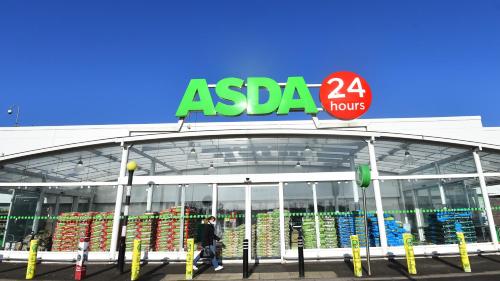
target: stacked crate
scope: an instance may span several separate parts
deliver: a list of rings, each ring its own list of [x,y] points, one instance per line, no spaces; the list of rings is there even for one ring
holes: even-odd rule
[[[403,238],[403,233],[405,233],[402,223],[403,222],[397,221],[395,220],[394,216],[390,215],[385,215],[384,217],[386,232],[386,234],[388,246],[402,246],[404,245]]]
[[[159,213],[159,217],[157,225],[155,248],[156,251],[178,251],[180,247],[185,245],[188,238],[194,237],[195,232],[191,220],[192,209],[186,207],[184,215],[184,238],[182,242],[180,239],[180,234],[182,222],[182,206],[175,206],[162,211]]]
[[[365,247],[366,245],[365,229],[364,222],[364,217],[363,215],[358,213],[354,218],[355,229],[355,233],[358,237],[360,245],[360,247]],[[370,223],[369,225],[369,234],[370,232]],[[370,236],[370,240],[371,242],[371,238]]]
[[[316,235],[315,220],[313,216],[309,216],[307,217],[303,217],[302,220],[302,227],[304,242],[304,248],[307,249],[312,249],[317,248],[316,239]]]
[[[377,247],[381,246],[380,239],[380,233],[378,223],[377,215],[373,213],[367,215],[368,221],[368,226],[369,236],[370,246]],[[363,232],[364,234],[364,229]]]
[[[243,253],[242,248],[243,242],[245,235],[245,225],[243,224],[236,226],[236,224],[231,222],[232,219],[226,218],[224,221],[224,230],[223,234],[221,238],[224,245],[223,252],[223,256],[229,258],[242,257]]]
[[[60,213],[55,229],[53,237],[52,251],[76,251],[78,248],[78,244],[81,237],[88,237],[90,234],[90,228],[95,212],[82,213],[78,212]]]
[[[156,229],[157,227],[157,217],[155,213],[146,213],[142,216],[137,216],[129,218],[127,223],[126,234],[126,251],[133,251],[133,244],[135,239],[141,240],[141,245],[142,249],[154,249]]]
[[[256,248],[257,256],[262,257],[275,257],[280,256],[280,233],[279,214],[279,210],[275,210],[265,213],[257,214],[256,219]]]
[[[355,229],[353,215],[348,214],[346,215],[341,215],[337,217],[338,238],[339,242],[339,246],[342,248],[349,248],[351,247],[350,236],[355,234]]]
[[[475,231],[474,224],[472,220],[472,213],[467,211],[463,212],[443,211],[443,212],[432,213],[428,215],[428,226],[424,228],[426,240],[434,244],[457,244],[457,239],[456,232],[460,231],[464,233],[465,240],[469,243],[477,243],[477,237]]]
[[[104,213],[99,213],[94,216],[94,220],[92,222],[89,247],[89,251],[109,251],[110,249],[113,221],[113,212],[102,212]]]
[[[330,216],[325,216],[320,218],[320,234],[321,248],[337,248],[338,246],[337,232],[336,227],[335,218]]]

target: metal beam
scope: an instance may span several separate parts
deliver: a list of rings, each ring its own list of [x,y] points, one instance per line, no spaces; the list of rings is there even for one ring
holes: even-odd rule
[[[436,161],[427,164],[408,171],[404,173],[401,173],[401,175],[410,175],[418,172],[421,171],[432,168],[435,168],[435,165],[439,165],[454,161],[463,158],[467,156],[471,156],[472,158],[472,153],[471,149],[466,151],[449,157]]]
[[[4,171],[8,173],[10,173],[27,176],[32,177],[40,178],[40,182],[42,182],[43,178],[56,182],[62,181],[65,182],[69,182],[70,180],[63,178],[46,174],[34,172],[33,171],[23,170],[16,168],[3,166],[0,170],[0,171]]]
[[[128,149],[144,157],[161,165],[171,170],[176,172],[177,174],[181,174],[181,172],[176,168],[148,154],[133,147],[131,147]]]

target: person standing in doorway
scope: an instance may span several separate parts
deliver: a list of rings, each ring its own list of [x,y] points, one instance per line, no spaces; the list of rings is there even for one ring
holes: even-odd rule
[[[203,230],[203,236],[201,240],[203,249],[201,251],[196,257],[193,262],[193,270],[198,270],[197,263],[204,253],[204,256],[210,256],[212,265],[216,271],[223,270],[223,266],[219,265],[216,254],[216,242],[221,240],[215,233],[215,227],[216,219],[214,216],[210,216],[206,221]]]

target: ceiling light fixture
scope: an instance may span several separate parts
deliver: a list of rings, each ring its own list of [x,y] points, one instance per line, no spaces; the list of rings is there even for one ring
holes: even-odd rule
[[[415,161],[413,157],[408,150],[406,150],[404,155],[403,164],[405,165],[409,165],[411,166],[415,164]]]
[[[208,173],[210,174],[214,174],[216,170],[214,166],[213,161],[211,161],[208,169]]]
[[[83,172],[84,168],[83,162],[81,156],[80,157],[75,167],[75,172],[78,174],[82,172]]]
[[[313,156],[313,152],[309,145],[306,145],[304,151],[304,157],[308,158]]]

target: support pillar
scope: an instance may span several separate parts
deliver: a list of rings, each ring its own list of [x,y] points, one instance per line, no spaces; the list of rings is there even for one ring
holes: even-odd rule
[[[477,149],[473,151],[473,155],[478,174],[481,190],[484,202],[486,215],[487,215],[488,222],[490,234],[493,243],[498,246],[498,238],[496,234],[496,230],[493,215],[486,183],[478,151]]]
[[[280,250],[281,260],[282,264],[284,261],[284,257],[286,248],[285,241],[285,235],[290,235],[287,233],[285,233],[285,228],[284,207],[284,197],[283,182],[280,182],[278,187],[279,195],[279,207],[280,215],[279,219],[280,225]]]
[[[120,219],[123,200],[124,186],[123,184],[119,184],[117,188],[116,200],[115,205],[114,216],[113,221],[111,242],[110,251],[110,259],[114,260],[115,258],[118,241],[120,223]],[[120,182],[125,181],[126,172],[126,168],[128,160],[129,150],[129,146],[123,144],[122,149],[122,156],[119,175],[118,181]]]
[[[377,166],[375,149],[373,144],[374,140],[367,141],[368,145],[372,178],[373,178],[372,183],[374,192],[378,224],[379,228],[380,236],[380,240],[383,253],[386,254],[388,245],[387,244],[387,238],[386,233],[384,216],[383,207],[380,188],[380,184],[378,179],[378,175],[379,177]]]

